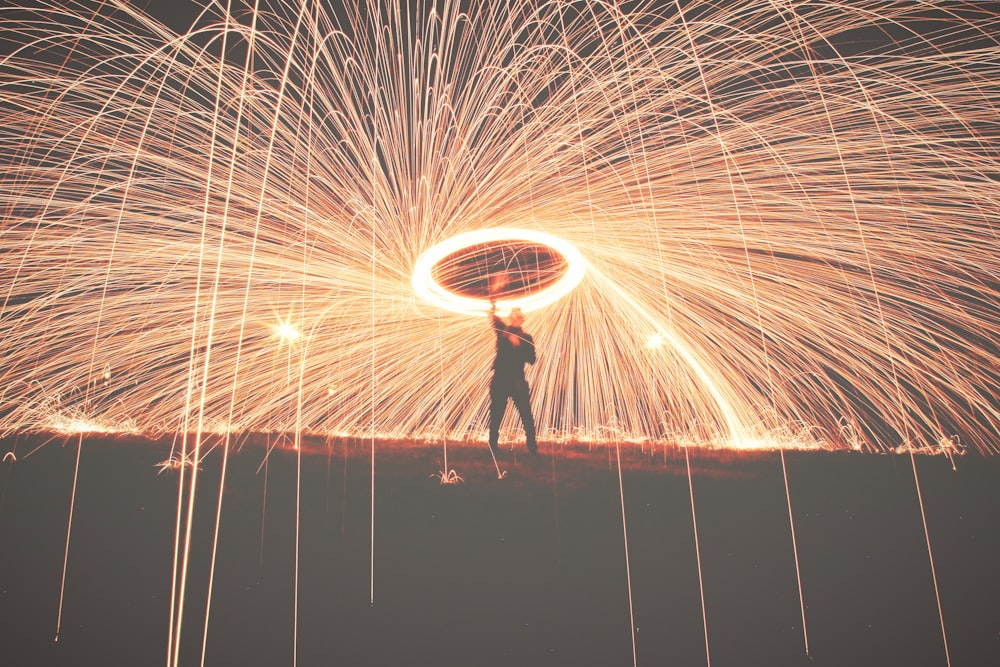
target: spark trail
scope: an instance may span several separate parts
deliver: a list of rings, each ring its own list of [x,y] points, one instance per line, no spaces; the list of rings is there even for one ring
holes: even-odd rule
[[[593,270],[563,299],[531,314],[529,324],[542,346],[533,379],[542,438],[600,437],[611,426],[625,438],[728,439],[736,413],[744,445],[801,427],[828,446],[842,446],[845,425],[861,449],[881,450],[954,441],[985,453],[997,453],[1000,394],[989,378],[999,362],[1000,257],[995,253],[1000,195],[1000,18],[988,2],[559,3],[348,3],[344,7],[285,2],[209,7],[180,34],[125,2],[43,2],[38,9],[0,10],[0,146],[0,275],[3,283],[0,433],[52,428],[175,431],[197,421],[208,430],[302,431],[368,437],[485,438],[485,398],[475,399],[489,368],[489,334],[478,317],[442,312],[413,294],[415,261],[428,249],[461,233],[500,227],[534,230],[572,243]],[[294,351],[302,382],[290,384],[273,362],[273,330],[294,306],[300,302],[298,327],[323,343]],[[426,342],[457,353],[445,369],[446,396],[418,391],[438,370]],[[218,259],[209,299],[202,285],[201,259]],[[656,332],[666,330],[677,344],[646,347]]]

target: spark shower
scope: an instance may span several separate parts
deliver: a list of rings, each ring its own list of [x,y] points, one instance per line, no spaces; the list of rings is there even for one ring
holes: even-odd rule
[[[212,2],[179,34],[127,2],[46,2],[0,10],[2,366],[0,433],[40,429],[304,431],[365,436],[482,438],[492,335],[485,317],[449,312],[417,297],[411,282],[422,253],[460,234],[507,227],[548,235],[577,248],[588,269],[571,293],[528,315],[540,352],[532,380],[539,433],[549,439],[601,437],[820,443],[872,450],[953,442],[995,454],[1000,420],[997,226],[1000,222],[1000,19],[990,2],[677,2],[349,3],[347,7],[275,1],[261,5]]]

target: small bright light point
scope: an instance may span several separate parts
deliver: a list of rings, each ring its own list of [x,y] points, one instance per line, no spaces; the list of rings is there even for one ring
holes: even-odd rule
[[[293,343],[301,337],[301,332],[293,325],[287,322],[281,322],[275,329],[275,335],[284,342]]]
[[[647,339],[646,346],[650,349],[655,349],[659,347],[663,344],[664,340],[662,336],[658,333],[655,333]]]

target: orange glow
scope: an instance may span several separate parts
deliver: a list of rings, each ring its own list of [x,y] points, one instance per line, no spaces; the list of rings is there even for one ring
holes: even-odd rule
[[[301,336],[301,332],[292,324],[286,321],[283,321],[274,327],[275,334],[282,342],[290,344],[295,343]]]
[[[532,230],[499,228],[478,230],[460,234],[440,242],[422,253],[413,268],[412,285],[415,292],[422,300],[444,309],[463,314],[480,315],[490,308],[489,299],[468,297],[453,292],[439,284],[433,277],[433,269],[440,261],[458,251],[471,246],[509,241],[526,241],[543,245],[553,249],[566,261],[567,267],[562,276],[552,284],[536,292],[517,297],[497,299],[497,311],[502,315],[508,314],[512,308],[519,308],[525,313],[540,309],[561,299],[580,283],[586,271],[586,263],[577,249],[572,244],[546,233]],[[500,275],[493,279],[492,289],[502,288],[503,282]]]
[[[943,450],[942,441],[983,453],[1000,453],[1000,388],[996,385],[1000,256],[996,250],[1000,89],[1000,17],[984,2],[627,3],[549,2],[470,3],[463,11],[405,13],[401,2],[268,3],[210,3],[191,28],[177,34],[129,4],[40,1],[18,12],[0,12],[0,40],[9,46],[0,62],[0,155],[2,374],[0,434],[48,428],[79,432],[96,429],[278,431],[411,439],[485,440],[481,396],[491,361],[491,334],[482,317],[496,293],[501,314],[520,306],[539,352],[530,380],[542,440],[681,442],[717,446],[830,446],[862,451]],[[504,243],[538,254],[539,280],[494,270],[466,291],[434,266],[465,248]]]

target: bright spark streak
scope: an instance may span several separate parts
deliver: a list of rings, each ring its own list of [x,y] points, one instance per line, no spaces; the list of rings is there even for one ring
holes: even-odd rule
[[[77,3],[43,0],[17,12],[0,12],[0,114],[0,200],[1,434],[48,427],[54,414],[154,433],[196,428],[188,415],[232,429],[352,434],[361,437],[486,439],[479,394],[490,363],[490,335],[480,327],[484,301],[458,302],[427,279],[436,245],[497,230],[539,235],[571,265],[559,283],[520,303],[540,352],[532,377],[540,437],[554,440],[619,438],[798,446],[786,433],[810,433],[816,442],[877,452],[959,440],[972,451],[1000,453],[1000,388],[991,379],[1000,363],[999,282],[1000,15],[983,2],[643,2],[565,2],[423,3],[415,15],[399,0],[345,2],[335,11],[306,2],[210,3],[191,30],[176,34],[127,2]],[[437,371],[427,342],[463,353],[446,366],[445,397],[414,391]],[[302,358],[301,383],[274,355],[274,346],[301,346],[306,333],[321,345]],[[270,322],[292,297],[299,303],[291,330],[261,334],[247,323]]]

